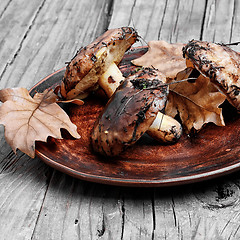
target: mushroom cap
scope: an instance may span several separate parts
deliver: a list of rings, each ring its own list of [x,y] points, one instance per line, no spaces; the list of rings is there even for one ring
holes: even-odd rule
[[[240,55],[236,52],[227,46],[223,44],[219,44],[203,41],[191,40],[183,49],[183,54],[187,59],[187,66],[194,67],[203,75],[209,78],[212,83],[222,92],[226,95],[230,103],[234,106],[240,111]]]
[[[121,60],[125,52],[130,48],[132,44],[136,42],[138,36],[136,31],[130,27],[121,27],[123,28],[112,29],[107,31],[86,47],[80,48],[69,64],[67,65],[64,77],[62,81],[61,89],[61,93],[63,97],[69,99],[74,98],[78,95],[83,93],[89,90],[94,87],[97,83],[100,77],[114,61],[117,65]]]

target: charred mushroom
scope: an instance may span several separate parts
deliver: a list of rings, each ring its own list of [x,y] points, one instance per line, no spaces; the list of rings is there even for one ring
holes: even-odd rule
[[[121,27],[123,28],[114,29],[106,31],[105,33],[89,45],[79,50],[76,55],[67,66],[60,90],[62,96],[67,99],[72,99],[82,94],[86,95],[87,92],[95,88],[98,83],[99,78],[106,72],[111,65],[116,65],[120,62],[123,57],[124,53],[130,48],[132,44],[136,42],[137,38],[137,33],[133,28],[129,27]]]
[[[201,74],[209,78],[212,83],[218,87],[218,89],[226,95],[230,103],[234,106],[240,111],[240,55],[236,52],[227,46],[223,44],[217,44],[204,41],[200,41],[192,40],[183,48],[183,54],[186,58],[187,66],[196,68]]]
[[[168,144],[175,143],[181,137],[182,133],[182,127],[180,123],[176,120],[175,119],[160,112],[159,112],[153,123],[149,128],[147,131],[147,134],[152,137],[156,140],[162,143],[170,143]],[[124,79],[121,72],[115,64],[112,64],[106,72],[100,77],[99,84],[104,90],[108,97],[112,96],[122,80]]]
[[[93,149],[103,155],[114,156],[120,154],[124,149],[133,144],[148,130],[156,117],[159,111],[163,111],[167,99],[168,91],[168,87],[163,83],[165,80],[165,76],[155,69],[146,68],[148,69],[143,69],[125,79],[110,99],[95,125],[93,129],[91,138]]]

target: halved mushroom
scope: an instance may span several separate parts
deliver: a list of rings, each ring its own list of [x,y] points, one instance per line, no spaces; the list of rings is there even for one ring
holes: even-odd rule
[[[127,147],[135,143],[150,127],[157,115],[159,111],[163,111],[166,103],[168,92],[168,87],[162,82],[165,82],[165,76],[157,70],[148,68],[146,69],[142,69],[125,79],[123,82],[115,92],[110,99],[95,125],[91,136],[93,149],[103,155],[114,156],[119,154]]]
[[[67,99],[72,99],[76,97],[81,94],[85,94],[95,88],[98,83],[100,76],[104,74],[113,63],[117,65],[122,59],[125,52],[130,48],[132,44],[136,42],[138,36],[136,31],[130,27],[123,27],[121,28],[108,30],[101,36],[89,45],[85,47],[80,49],[75,56],[67,66],[65,74],[62,83],[60,92],[63,97]]]
[[[203,75],[209,78],[212,83],[222,92],[226,95],[230,103],[234,106],[240,111],[240,55],[236,52],[227,46],[223,44],[217,44],[204,41],[191,40],[183,49],[183,54],[186,59],[187,66],[195,68]]]

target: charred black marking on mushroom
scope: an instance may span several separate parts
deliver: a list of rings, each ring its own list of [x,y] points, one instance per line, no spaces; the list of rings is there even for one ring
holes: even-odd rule
[[[240,93],[240,87],[236,86],[237,85],[232,85],[231,88],[232,88],[231,92],[236,96],[238,96]]]
[[[142,109],[137,113],[137,117],[138,117],[136,121],[132,136],[131,140],[128,142],[127,143],[127,144],[131,144],[131,143],[136,141],[137,140],[136,136],[137,130],[140,124],[144,121],[146,112],[147,112],[150,107],[152,103],[152,101],[150,104],[146,104],[143,109]],[[141,136],[144,132],[141,132],[140,135]],[[139,136],[138,137],[139,139]]]
[[[92,54],[91,59],[94,63],[95,62],[97,61],[97,58],[95,54]]]
[[[200,45],[197,40],[192,39],[187,45],[183,47],[182,52],[183,52],[183,56],[185,59],[186,55],[190,58],[194,59],[196,60],[198,59],[195,59],[195,55],[198,50],[209,50],[209,48],[205,47]]]
[[[116,82],[111,75],[110,77],[109,75],[108,79],[108,83],[115,83]]]
[[[158,88],[163,85],[162,81],[161,81],[157,79],[149,80],[141,78],[137,78],[139,79],[132,79],[131,82],[133,84],[134,88],[141,90],[145,89],[156,88],[154,89]]]

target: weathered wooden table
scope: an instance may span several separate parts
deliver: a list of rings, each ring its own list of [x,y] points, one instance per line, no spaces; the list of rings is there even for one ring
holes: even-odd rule
[[[133,188],[103,185],[79,180],[64,174],[49,167],[37,158],[31,159],[20,152],[16,156],[4,140],[4,131],[1,127],[0,174],[0,239],[39,239],[43,240],[76,239],[177,239],[240,239],[240,181],[239,172],[213,180],[189,185],[165,188]],[[146,41],[159,39],[171,42],[187,42],[192,39],[199,39],[227,43],[240,41],[240,2],[236,0],[206,0],[202,1],[186,0],[159,1],[153,0],[144,1],[139,0],[123,1],[101,0],[64,0],[0,0],[0,88],[21,86],[29,89],[40,80],[65,65],[65,62],[70,60],[78,48],[88,43],[107,29],[124,26],[135,26],[139,33]]]

